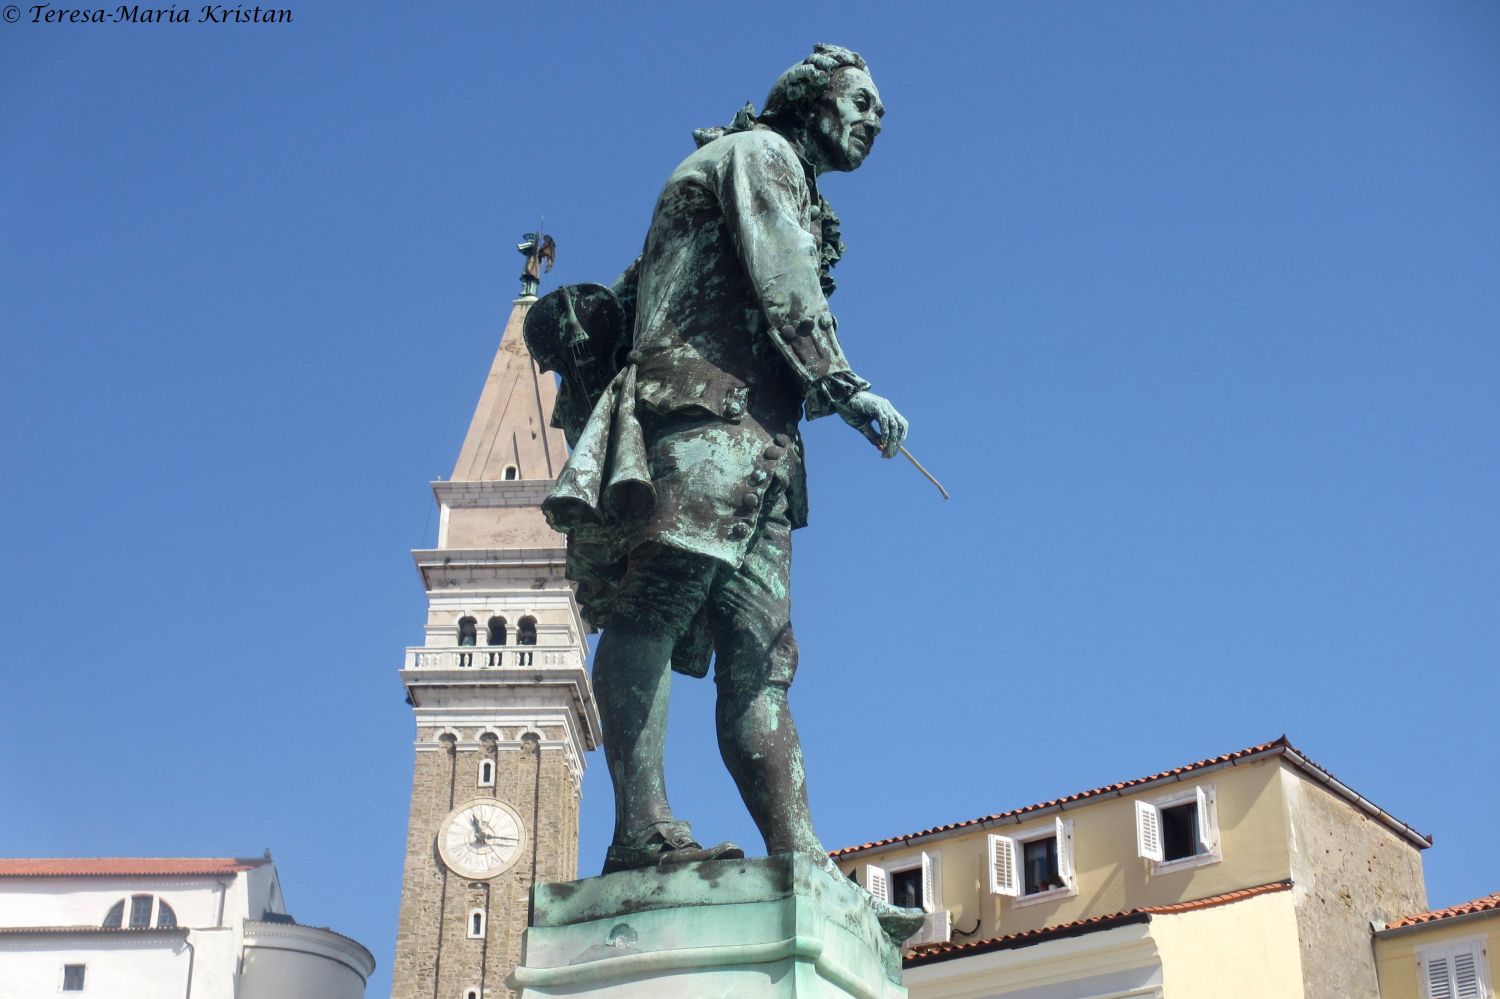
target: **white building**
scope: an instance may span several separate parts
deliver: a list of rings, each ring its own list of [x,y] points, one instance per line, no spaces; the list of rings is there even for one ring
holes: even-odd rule
[[[262,858],[138,858],[0,859],[0,999],[38,999],[71,992],[120,999],[361,999],[375,960],[360,943],[328,929],[301,925],[287,915],[276,870],[268,854]]]

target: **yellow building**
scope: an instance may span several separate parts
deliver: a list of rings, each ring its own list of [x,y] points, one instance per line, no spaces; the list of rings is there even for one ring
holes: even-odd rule
[[[1175,999],[1380,999],[1381,985],[1409,955],[1391,951],[1392,970],[1377,974],[1372,926],[1392,926],[1380,947],[1403,946],[1400,919],[1427,907],[1420,854],[1432,841],[1365,798],[1303,755],[1284,738],[1152,775],[1012,810],[835,851],[833,857],[847,875],[893,902],[924,907],[931,914],[922,931],[908,941],[904,978],[912,999],[1084,999],[1088,997],[1171,997]],[[1409,993],[1415,999],[1469,999],[1469,993]]]
[[[1491,999],[1496,984],[1500,976],[1500,892],[1447,908],[1416,914],[1392,921],[1375,933],[1375,952],[1382,999]]]

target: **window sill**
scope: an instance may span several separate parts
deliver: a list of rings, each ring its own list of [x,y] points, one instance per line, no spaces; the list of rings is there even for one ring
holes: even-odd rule
[[[1222,860],[1222,854],[1216,850],[1174,860],[1162,862],[1151,861],[1151,872],[1152,876],[1168,874],[1184,870],[1188,870],[1217,863]]]
[[[1014,897],[1011,901],[1011,908],[1018,908],[1049,901],[1053,901],[1078,895],[1077,887],[1063,887],[1050,889],[1046,891]]]

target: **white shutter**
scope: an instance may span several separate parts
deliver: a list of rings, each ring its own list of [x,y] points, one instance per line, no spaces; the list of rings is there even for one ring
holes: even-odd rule
[[[1200,853],[1212,853],[1216,849],[1218,841],[1218,833],[1214,791],[1212,787],[1199,785],[1196,789],[1198,816],[1198,830]]]
[[[1146,802],[1138,801],[1135,803],[1138,850],[1138,855],[1143,858],[1160,862],[1164,857],[1161,833],[1161,822],[1160,811],[1156,806]]]
[[[865,865],[865,889],[876,898],[889,903],[891,899],[888,873],[882,868],[872,865]]]
[[[1058,816],[1055,821],[1056,825],[1056,850],[1058,873],[1065,886],[1070,889],[1076,889],[1073,847],[1073,823],[1071,819],[1065,820]]]
[[[935,869],[936,865],[932,856],[924,851],[921,855],[921,874],[922,878],[921,895],[921,905],[923,910],[928,913],[932,913],[935,909]]]
[[[1015,840],[1009,837],[992,834],[988,837],[989,850],[990,890],[993,894],[1015,897],[1020,894],[1017,857],[1017,848]]]
[[[1484,999],[1484,994],[1481,990],[1478,967],[1474,950],[1464,950],[1453,954],[1452,961],[1455,999]]]
[[[1425,959],[1425,999],[1455,999],[1451,981],[1449,962],[1446,956],[1442,957],[1429,956]]]

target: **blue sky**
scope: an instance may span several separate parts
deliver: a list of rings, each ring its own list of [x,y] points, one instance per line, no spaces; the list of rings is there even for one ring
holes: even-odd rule
[[[911,447],[954,493],[947,504],[907,466],[884,462],[836,420],[808,427],[813,526],[799,534],[794,589],[802,665],[793,692],[819,825],[830,848],[1024,804],[1247,746],[1283,734],[1372,800],[1437,839],[1425,862],[1434,905],[1500,890],[1495,787],[1500,511],[1500,7],[1488,2],[1026,3],[870,5],[298,4],[287,26],[0,24],[0,421],[9,571],[0,580],[10,682],[0,704],[4,854],[276,854],[294,915],[356,936],[380,959],[370,996],[387,990],[405,837],[411,726],[396,675],[403,647],[420,641],[424,599],[408,554],[436,533],[428,481],[449,473],[516,286],[515,238],[544,216],[560,247],[552,282],[609,280],[638,252],[656,192],[699,126],[722,123],[820,39],[864,52],[890,111],[866,167],[824,183],[849,242],[833,304],[853,364],[912,419]],[[713,753],[709,684],[678,682],[670,747],[674,800],[705,837],[758,841]],[[583,858],[591,870],[608,839],[611,792],[596,754],[585,783]]]

